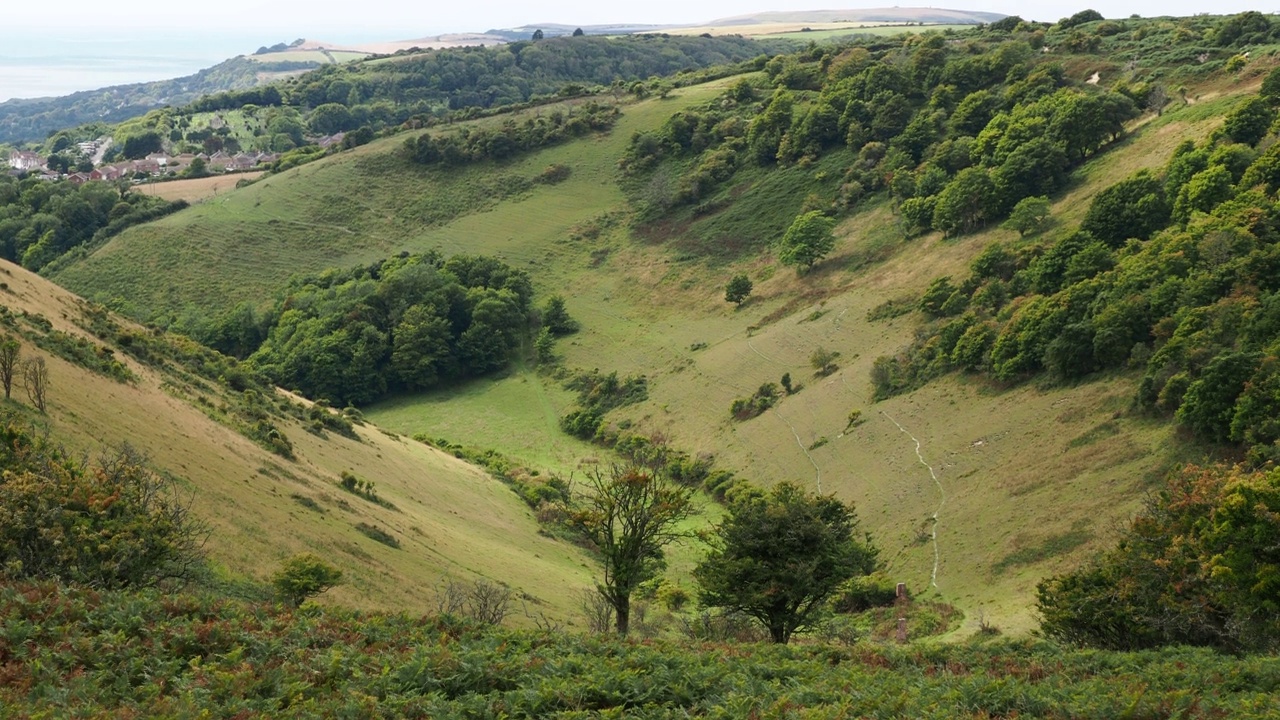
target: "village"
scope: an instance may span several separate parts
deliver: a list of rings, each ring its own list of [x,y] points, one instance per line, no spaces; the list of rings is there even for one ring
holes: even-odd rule
[[[34,177],[49,181],[65,180],[74,184],[98,181],[113,182],[123,180],[139,183],[216,174],[235,173],[267,169],[282,156],[278,152],[244,152],[230,153],[220,150],[211,154],[203,153],[152,153],[143,158],[110,162],[96,162],[110,145],[110,138],[78,143],[77,147],[81,161],[75,172],[62,172],[49,166],[49,158],[33,151],[12,150],[8,158],[9,175]],[[325,149],[341,144],[345,132],[313,139],[311,143]],[[89,164],[93,165],[91,170],[83,169]]]

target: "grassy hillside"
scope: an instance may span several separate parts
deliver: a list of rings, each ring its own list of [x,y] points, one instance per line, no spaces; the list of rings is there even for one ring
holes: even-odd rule
[[[619,208],[624,199],[614,180],[614,165],[632,132],[659,125],[671,112],[712,97],[727,85],[718,82],[678,91],[668,100],[652,100],[628,106],[613,132],[562,146],[504,164],[444,172],[417,168],[396,154],[408,135],[395,136],[270,178],[174,217],[173,222],[150,224],[125,234],[58,276],[55,281],[89,297],[135,311],[138,315],[170,316],[268,295],[294,274],[364,263],[405,249],[492,254],[520,263],[545,262],[578,249],[564,240],[574,229]],[[559,184],[533,186],[531,180],[553,164],[569,166],[571,175]],[[215,266],[224,270],[214,275],[203,269]],[[550,113],[555,107],[526,112]],[[501,123],[496,117],[479,123]]]
[[[1004,631],[1028,631],[1034,623],[1029,604],[1037,580],[1068,568],[1113,540],[1112,529],[1136,508],[1146,489],[1170,467],[1195,455],[1167,423],[1130,411],[1137,373],[1118,369],[1077,384],[1000,384],[974,376],[950,374],[912,393],[872,403],[871,363],[912,343],[922,320],[914,305],[934,277],[962,274],[989,243],[1017,237],[988,219],[968,234],[907,233],[887,190],[873,194],[839,218],[834,253],[804,277],[777,263],[767,249],[813,193],[829,201],[857,156],[844,147],[775,168],[746,167],[701,202],[652,217],[645,202],[673,187],[695,162],[680,157],[640,180],[620,175],[618,165],[636,131],[659,131],[670,116],[721,95],[734,78],[626,105],[614,130],[502,163],[445,171],[412,166],[395,154],[403,138],[385,140],[277,176],[118,237],[83,262],[60,271],[58,283],[141,315],[169,319],[269,296],[291,273],[360,264],[401,250],[486,253],[535,268],[539,292],[563,294],[584,330],[556,347],[567,367],[646,374],[650,398],[610,417],[636,431],[664,436],[680,450],[714,456],[716,465],[762,485],[790,479],[856,501],[865,525],[880,545],[890,574],[923,595],[955,603],[967,613],[967,630],[976,630],[980,614]],[[594,449],[560,433],[557,421],[573,400],[552,378],[514,367],[508,376],[425,397],[406,397],[367,409],[369,418],[391,429],[499,449],[537,467],[568,469]],[[1239,95],[1254,89],[1269,60],[1253,61],[1243,72],[1217,73],[1216,57],[1158,119],[1149,111],[1125,126],[1125,136],[1074,169],[1053,197],[1051,238],[1080,222],[1093,196],[1139,169],[1163,167],[1180,141],[1207,137]],[[729,404],[787,372],[805,387],[754,420],[731,422]],[[1060,57],[1064,82],[1081,83],[1098,68],[1120,72],[1115,59],[1081,52]],[[739,271],[752,277],[756,292],[740,310],[723,302],[724,281]],[[835,373],[814,377],[809,357],[819,347],[839,352]],[[570,167],[569,178],[554,186],[529,182],[552,164]],[[908,310],[872,321],[894,302]],[[848,425],[853,410],[861,410],[863,423]]]
[[[38,414],[12,400],[5,403],[77,452],[95,453],[125,442],[147,453],[154,467],[174,474],[192,494],[195,512],[211,525],[208,553],[229,576],[265,580],[286,556],[305,551],[319,554],[343,569],[349,581],[325,597],[361,607],[422,611],[433,602],[435,585],[447,578],[468,581],[480,578],[508,584],[533,610],[561,618],[570,617],[574,591],[589,586],[588,558],[575,548],[542,536],[530,511],[511,490],[482,471],[424,445],[367,425],[355,427],[354,437],[306,430],[298,420],[274,420],[293,445],[293,460],[267,451],[222,421],[218,408],[236,403],[233,394],[173,363],[143,364],[125,350],[121,337],[147,331],[125,325],[114,335],[98,339],[83,327],[102,327],[102,317],[77,297],[9,263],[3,264],[3,302],[10,322],[20,329],[37,330],[22,314],[47,318],[53,329],[105,346],[135,379],[122,383],[23,341],[23,355],[44,355],[50,364],[51,390],[47,416]],[[337,482],[344,471],[374,482],[381,505],[344,491]],[[382,529],[400,542],[398,550],[376,542],[355,529],[362,523]]]

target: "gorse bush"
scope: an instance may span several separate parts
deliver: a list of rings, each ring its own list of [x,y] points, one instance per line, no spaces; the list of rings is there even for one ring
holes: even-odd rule
[[[176,482],[147,468],[144,458],[127,446],[88,464],[73,459],[46,438],[8,418],[0,426],[0,542],[0,577],[49,579],[104,588],[154,585],[164,580],[186,580],[203,564],[204,527],[193,515]]]

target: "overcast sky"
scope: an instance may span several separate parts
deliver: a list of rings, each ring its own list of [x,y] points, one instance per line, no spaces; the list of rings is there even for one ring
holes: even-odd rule
[[[722,17],[760,11],[891,6],[893,2],[822,0],[697,0],[651,0],[635,3],[575,0],[464,0],[458,3],[433,0],[220,0],[211,3],[177,2],[170,0],[56,0],[51,4],[18,0],[5,0],[0,11],[0,25],[13,29],[101,30],[105,34],[143,27],[247,31],[253,35],[263,31],[295,36],[325,37],[338,40],[340,36],[375,36],[385,39],[406,39],[448,32],[473,31],[548,22],[581,25],[621,22],[662,24],[703,22]],[[1158,15],[1227,14],[1251,9],[1274,13],[1280,6],[1280,0],[1271,5],[1239,0],[1220,0],[1213,2],[1182,0],[1110,0],[1099,2],[1060,0],[1029,2],[1024,0],[961,0],[929,6],[1017,14],[1028,19],[1052,21],[1091,6],[1109,18]]]

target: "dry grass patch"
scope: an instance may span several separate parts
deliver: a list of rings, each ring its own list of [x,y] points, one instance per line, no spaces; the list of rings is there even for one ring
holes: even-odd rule
[[[215,175],[203,178],[175,180],[155,183],[146,183],[136,187],[134,191],[141,194],[157,196],[169,201],[181,200],[194,204],[232,192],[241,180],[254,180],[264,175],[262,171],[223,175]]]

